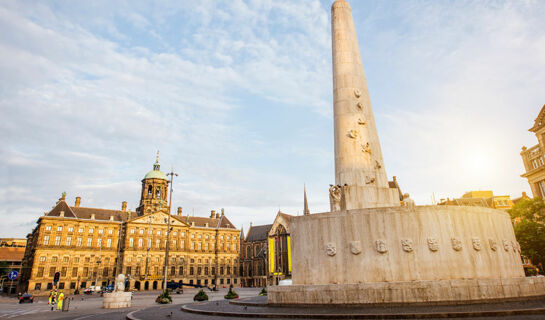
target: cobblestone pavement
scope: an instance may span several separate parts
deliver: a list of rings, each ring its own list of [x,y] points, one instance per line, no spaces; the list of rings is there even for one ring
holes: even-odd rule
[[[126,314],[133,311],[157,306],[155,299],[160,293],[160,291],[149,291],[145,292],[139,292],[134,294],[131,308],[121,309],[102,309],[102,298],[98,296],[79,295],[71,297],[70,309],[68,312],[52,311],[50,307],[47,303],[47,297],[37,297],[35,303],[18,304],[17,298],[5,298],[0,301],[0,320],[7,319],[23,319],[34,320],[55,319],[66,320],[70,319],[74,320],[125,319]],[[193,302],[192,298],[198,290],[196,289],[184,289],[184,294],[172,294],[173,300],[173,304],[167,306],[178,305],[176,309],[180,312],[180,305]],[[261,288],[235,288],[241,297],[247,297],[256,296],[259,292]],[[223,296],[227,293],[228,289],[222,289],[217,292],[207,292],[211,300],[224,300]]]

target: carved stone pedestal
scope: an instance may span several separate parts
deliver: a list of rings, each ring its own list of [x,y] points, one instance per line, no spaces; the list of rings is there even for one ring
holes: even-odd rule
[[[115,291],[113,292],[104,294],[103,304],[103,308],[127,308],[131,306],[131,302],[132,294],[131,292],[121,292]]]

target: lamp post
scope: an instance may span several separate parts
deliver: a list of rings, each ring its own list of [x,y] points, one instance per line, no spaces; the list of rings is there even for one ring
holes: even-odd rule
[[[95,290],[98,284],[98,279],[100,270],[101,258],[101,253],[103,237],[103,231],[100,235],[100,237],[99,254],[97,260],[97,271],[95,279]]]
[[[151,238],[150,240],[151,225],[152,215],[148,216],[148,227],[147,234],[148,232],[147,239],[147,249],[145,265],[145,280],[149,279],[148,278],[148,272],[149,256],[149,252],[151,248]]]
[[[173,180],[174,176],[178,176],[178,174],[173,172],[173,169],[171,169],[171,172],[166,174],[168,175],[166,176],[170,176],[170,187],[169,204],[168,208],[167,229],[167,237],[165,249],[164,275],[163,286],[163,290],[167,290],[168,269],[169,253],[170,236],[171,228],[170,223],[171,225],[171,216],[170,218],[171,212],[172,197],[173,187]]]

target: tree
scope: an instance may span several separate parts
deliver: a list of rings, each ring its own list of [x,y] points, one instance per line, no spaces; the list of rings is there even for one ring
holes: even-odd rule
[[[536,198],[532,199],[522,199],[510,209],[508,211],[514,221],[514,229],[517,240],[520,244],[521,248],[521,254],[527,257],[536,265],[541,266],[540,270],[543,270],[545,263],[545,202],[540,198]]]

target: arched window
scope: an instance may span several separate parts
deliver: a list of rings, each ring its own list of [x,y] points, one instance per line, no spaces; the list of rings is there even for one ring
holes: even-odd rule
[[[156,197],[159,198],[160,198],[161,192],[160,188],[158,187],[156,190]]]
[[[150,184],[148,187],[148,195],[152,195],[152,187]]]

